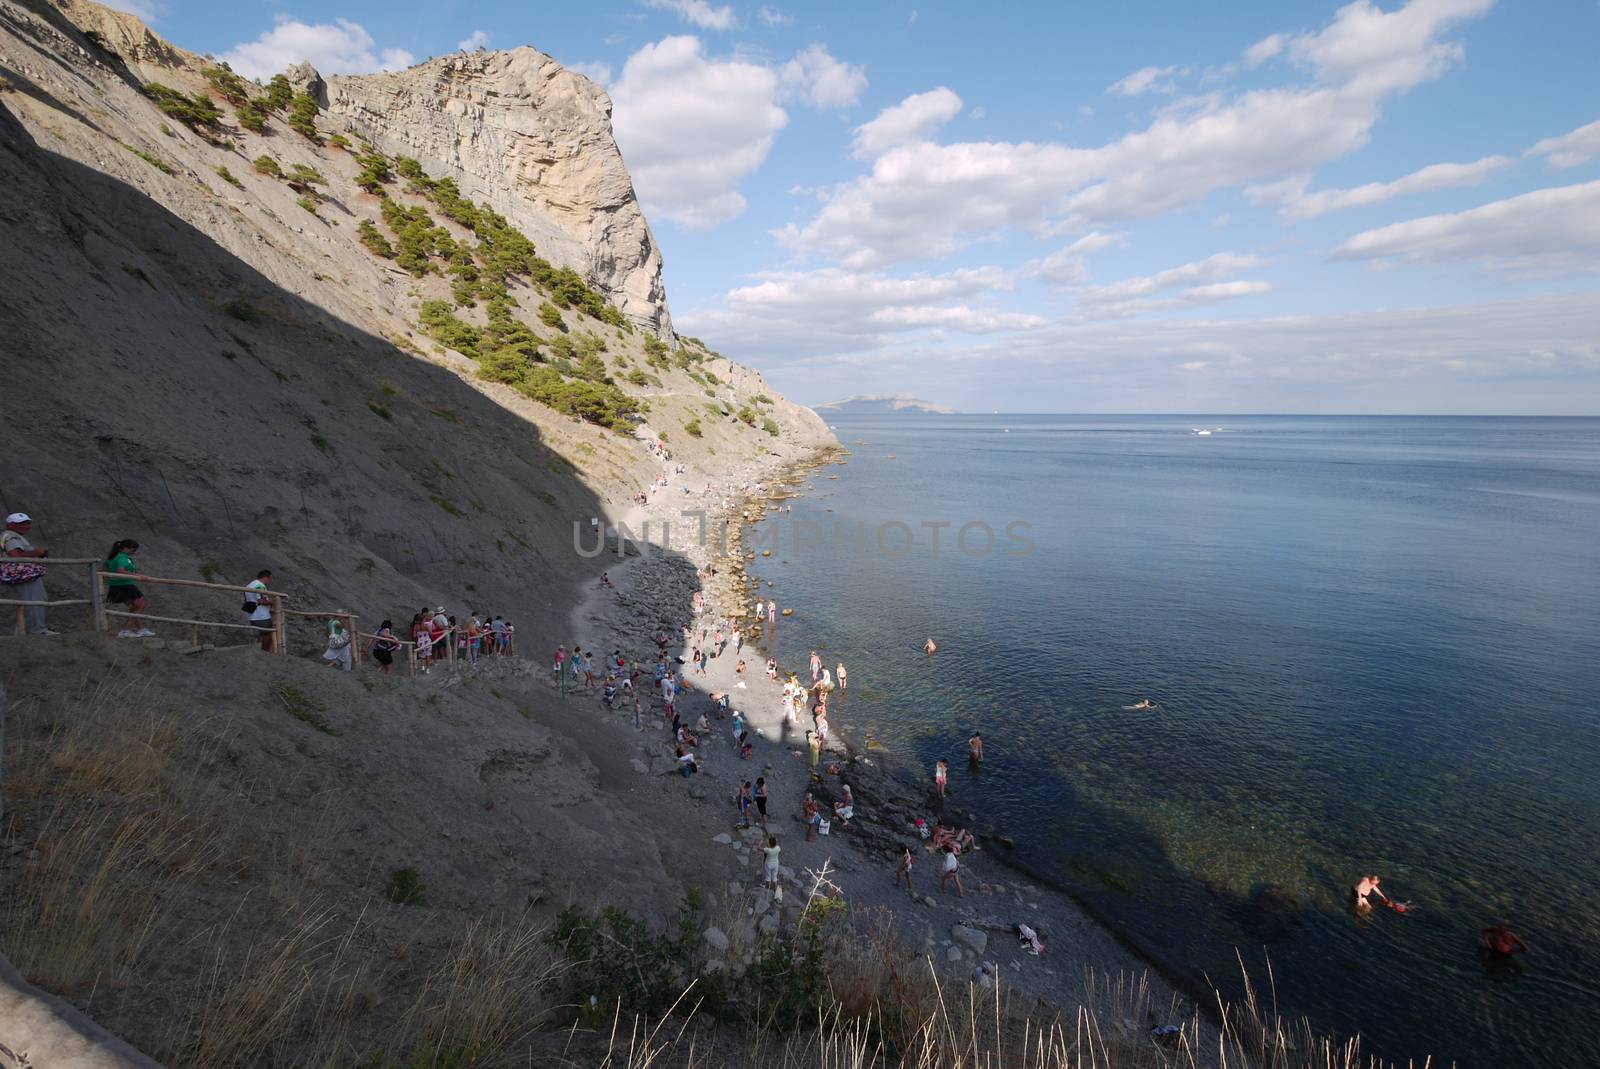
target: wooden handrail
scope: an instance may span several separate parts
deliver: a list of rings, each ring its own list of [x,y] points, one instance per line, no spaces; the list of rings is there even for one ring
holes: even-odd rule
[[[102,570],[97,572],[98,577],[106,579],[121,579],[167,585],[273,596],[285,601],[290,600],[290,596],[270,589],[263,589],[182,579],[160,578],[141,574],[120,572],[109,572]]]
[[[251,624],[241,624],[179,618],[172,618],[144,613],[137,614],[106,609],[103,614],[109,617],[134,618],[159,622],[218,628],[246,630],[259,632],[266,630]]]
[[[74,599],[47,601],[29,601],[13,599],[0,599],[0,605],[12,605],[22,607],[50,607],[91,604],[90,599]]]
[[[0,556],[0,562],[40,564],[47,567],[51,565],[70,565],[105,564],[105,558],[67,558],[45,557],[41,558]]]

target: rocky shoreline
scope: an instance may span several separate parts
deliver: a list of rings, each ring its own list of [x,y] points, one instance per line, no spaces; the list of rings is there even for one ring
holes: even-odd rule
[[[727,719],[714,719],[696,750],[702,772],[681,782],[690,799],[724,809],[730,827],[709,845],[734,852],[746,877],[727,886],[728,899],[742,907],[729,925],[706,936],[736,969],[760,935],[793,923],[817,873],[823,872],[852,907],[887,910],[903,943],[963,980],[991,962],[1006,983],[1054,1011],[1065,1012],[1093,997],[1087,976],[1141,975],[1150,985],[1147,1020],[1123,1024],[1146,1028],[1215,1013],[1215,997],[1203,979],[1175,964],[1062,883],[1031,866],[1003,835],[984,836],[980,850],[961,858],[966,897],[938,893],[937,854],[925,852],[913,824],[919,816],[931,824],[940,811],[926,775],[844,724],[836,722],[816,780],[803,760],[804,726],[785,724],[779,694],[764,673],[766,624],[749,629],[748,671],[738,675],[731,647],[698,676],[681,641],[695,590],[703,593],[705,608],[696,624],[740,623],[758,592],[786,606],[782,589],[747,576],[744,529],[802,490],[813,472],[848,455],[843,449],[826,449],[780,468],[751,467],[702,486],[692,471],[680,476],[667,464],[668,481],[651,502],[619,518],[618,534],[636,533],[648,541],[614,543],[608,571],[613,587],[590,586],[572,615],[575,641],[603,652],[618,649],[647,669],[657,633],[664,630],[687,688],[677,707],[686,725],[713,713],[709,693],[726,693],[749,726],[756,746],[751,760],[740,761]],[[768,830],[781,844],[784,896],[778,899],[760,885],[761,829],[738,829],[733,801],[740,783],[764,776],[771,796]],[[678,781],[668,730],[647,684],[634,768],[642,776]],[[826,816],[848,783],[855,798],[854,818],[826,836],[807,842],[799,804],[809,790]],[[893,867],[905,845],[914,849],[916,894],[893,886]],[[1013,934],[1019,921],[1041,931],[1049,950],[1040,958],[1025,952]],[[623,699],[611,716],[632,728],[632,702]],[[682,522],[685,510],[706,510],[704,524]],[[704,537],[726,521],[727,540]],[[673,525],[662,543],[654,541],[663,521]]]

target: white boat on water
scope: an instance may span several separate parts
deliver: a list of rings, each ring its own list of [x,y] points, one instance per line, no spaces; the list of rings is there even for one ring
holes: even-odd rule
[[[1213,433],[1211,430],[1202,428],[1192,428],[1192,434],[1199,436],[1209,436]]]

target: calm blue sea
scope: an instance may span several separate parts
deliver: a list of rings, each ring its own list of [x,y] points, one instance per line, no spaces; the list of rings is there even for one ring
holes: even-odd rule
[[[1380,1054],[1454,1059],[1464,1066],[1600,1065],[1600,419],[1093,416],[835,417],[849,462],[820,472],[793,511],[761,525],[775,551],[752,568],[795,611],[774,636],[782,662],[799,667],[813,647],[850,667],[850,689],[840,718],[926,765],[950,757],[954,804],[974,811],[1174,958],[1236,986],[1236,947],[1263,987],[1270,955],[1280,1008],[1342,1033],[1360,1031]],[[1474,950],[1478,928],[1504,919],[1532,946],[1516,970],[1489,969]],[[1413,909],[1355,917],[1347,889],[1365,871]],[[965,738],[978,728],[989,750],[981,775],[965,770]],[[918,649],[930,634],[942,647],[931,660]],[[1148,697],[1156,711],[1124,708]]]

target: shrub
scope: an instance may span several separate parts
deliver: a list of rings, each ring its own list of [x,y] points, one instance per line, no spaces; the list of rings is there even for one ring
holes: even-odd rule
[[[761,426],[770,436],[777,437],[780,433],[780,428],[777,422],[770,417],[765,417]]]
[[[565,332],[567,328],[563,317],[558,309],[547,300],[541,304],[538,310],[538,316],[541,322],[547,326]]]
[[[290,103],[290,111],[288,125],[314,143],[320,144],[321,139],[316,127],[315,122],[319,109],[315,99],[306,93],[295,94]]]
[[[587,381],[601,383],[612,383],[611,378],[607,375],[604,363],[598,356],[591,352],[582,356],[577,364],[573,373],[576,377]]]
[[[384,184],[394,180],[388,159],[381,153],[374,151],[357,156],[357,161],[363,168],[355,178],[356,185],[370,193],[380,193]]]
[[[158,157],[128,145],[124,144],[123,147],[133,154],[137,156],[156,169],[166,174],[171,175],[175,173],[174,169],[163,160]]]
[[[342,134],[336,133],[329,136],[327,140],[330,145],[349,151],[352,149],[351,142]]]
[[[242,322],[254,324],[260,322],[263,317],[259,310],[247,301],[241,298],[237,298],[226,302],[223,306],[223,311],[231,317]]]
[[[646,336],[644,340],[644,347],[647,364],[665,370],[669,365],[667,357],[669,350],[665,343],[655,336]]]
[[[757,394],[752,399],[754,403],[766,406],[770,406],[774,404],[773,399],[764,394]]]
[[[299,206],[314,216],[318,216],[317,202],[309,196],[301,196],[297,202]]]
[[[692,437],[698,439],[702,437],[702,429],[697,417],[688,421],[684,426],[684,431]]]
[[[484,380],[508,384],[514,384],[520,381],[533,365],[528,356],[515,348],[502,347],[482,354],[479,359],[478,376]]]
[[[290,106],[294,96],[293,89],[285,74],[280,73],[272,77],[268,84],[265,99],[265,104],[270,111],[282,111]]]
[[[426,903],[426,887],[416,869],[411,867],[395,869],[389,877],[385,890],[385,895],[391,902],[401,905],[421,905]]]
[[[420,310],[420,322],[424,332],[438,342],[471,357],[478,357],[481,334],[478,328],[466,323],[453,315],[449,301],[432,300],[423,303]]]
[[[237,188],[243,188],[242,182],[236,177],[232,175],[228,168],[224,165],[219,165],[214,168],[214,172],[223,180],[229,184]]]
[[[375,255],[387,259],[394,259],[395,251],[392,245],[377,228],[370,219],[363,219],[358,226],[357,231],[359,239],[364,246]]]
[[[253,166],[258,173],[272,177],[279,178],[283,176],[282,170],[275,158],[264,153],[253,161]]]
[[[302,192],[310,192],[313,186],[326,184],[326,179],[314,168],[308,165],[296,163],[292,165],[286,176],[287,183],[293,188]]]
[[[207,95],[200,93],[189,95],[161,83],[151,82],[142,87],[142,92],[153,101],[163,113],[193,128],[216,125],[222,115],[222,111]]]
[[[259,134],[266,132],[266,121],[268,112],[264,105],[257,101],[248,101],[236,108],[239,124],[243,128]]]
[[[756,414],[748,405],[740,408],[737,414],[738,419],[748,425],[754,426]]]
[[[204,68],[201,73],[219,95],[237,108],[244,105],[248,99],[247,87],[244,79],[229,69],[225,63],[221,65]]]
[[[638,386],[644,386],[648,384],[649,379],[646,373],[636,368],[629,372],[626,378],[629,383]]]
[[[536,366],[515,384],[519,392],[553,409],[595,424],[617,430],[632,430],[634,416],[645,410],[642,404],[614,386],[583,381],[566,381],[553,366]]]

